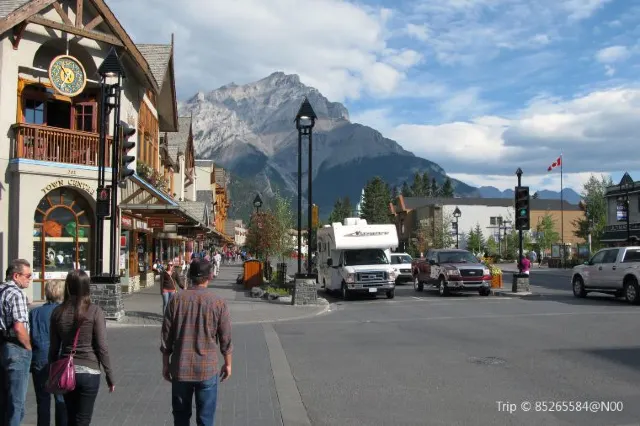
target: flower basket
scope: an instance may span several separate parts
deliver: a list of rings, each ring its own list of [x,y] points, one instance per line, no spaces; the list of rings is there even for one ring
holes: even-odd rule
[[[503,274],[502,270],[494,265],[490,265],[489,267],[491,274],[492,279],[491,280],[491,288],[502,288],[503,286]]]

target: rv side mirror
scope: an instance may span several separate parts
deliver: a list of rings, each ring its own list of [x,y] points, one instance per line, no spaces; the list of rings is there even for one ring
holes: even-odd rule
[[[430,265],[436,265],[436,264],[435,260],[431,259],[428,261]]]
[[[332,257],[331,259],[330,257],[327,261],[327,265],[328,267],[332,267],[333,265]]]

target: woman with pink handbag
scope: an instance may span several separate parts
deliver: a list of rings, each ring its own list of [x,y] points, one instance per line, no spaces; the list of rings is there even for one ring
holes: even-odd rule
[[[115,388],[106,339],[106,321],[102,309],[90,301],[90,278],[83,270],[75,270],[68,273],[65,283],[65,295],[63,303],[55,309],[51,317],[49,359],[50,365],[49,380],[46,387],[53,393],[63,394],[66,406],[69,426],[85,426],[90,425],[96,398],[98,393],[101,373],[100,366],[104,369],[109,390],[113,392]]]

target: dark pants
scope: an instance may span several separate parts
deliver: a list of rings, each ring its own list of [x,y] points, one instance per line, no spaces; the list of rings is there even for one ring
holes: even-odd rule
[[[90,425],[94,408],[95,401],[97,397],[100,383],[101,375],[84,373],[76,373],[76,386],[74,390],[64,395],[64,399],[66,407],[69,426],[86,426]]]
[[[217,397],[218,376],[216,374],[213,378],[200,382],[188,382],[172,381],[172,404],[174,420],[174,426],[189,426],[192,413],[192,400],[195,392],[196,412],[196,422],[197,426],[214,426]]]
[[[51,418],[51,400],[52,394],[45,391],[45,385],[48,378],[49,366],[47,365],[39,369],[32,370],[32,376],[37,405],[37,426],[49,426]],[[67,418],[65,402],[62,395],[53,395],[55,408],[55,426],[67,426]]]
[[[17,344],[6,342],[0,343],[0,425],[7,426],[20,426],[25,413],[25,404],[29,378],[29,373],[32,355],[31,351]]]

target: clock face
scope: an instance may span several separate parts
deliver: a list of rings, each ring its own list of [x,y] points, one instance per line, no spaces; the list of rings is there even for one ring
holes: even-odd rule
[[[61,94],[72,97],[78,95],[84,90],[86,83],[86,73],[81,63],[74,57],[66,55],[60,55],[52,60],[49,69],[49,78],[55,90]]]

